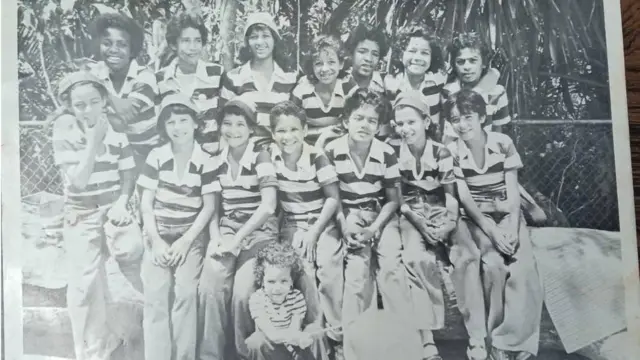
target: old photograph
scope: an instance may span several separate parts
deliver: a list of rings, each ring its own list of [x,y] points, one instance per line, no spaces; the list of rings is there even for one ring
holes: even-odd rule
[[[627,125],[626,110],[621,118],[610,69],[622,53],[621,42],[611,43],[611,28],[619,30],[619,3],[591,0],[17,0],[17,22],[16,115],[11,120],[18,127],[19,193],[11,210],[18,222],[7,222],[3,187],[3,242],[11,242],[14,258],[3,247],[3,261],[19,259],[18,280],[3,285],[3,296],[17,296],[17,309],[2,307],[22,324],[19,331],[3,326],[5,344],[19,337],[19,358],[34,360],[486,360],[629,360],[640,354],[640,342],[630,329],[629,300],[624,284],[639,282],[624,271],[625,248],[635,250],[635,233],[624,220],[632,188],[622,189],[620,179],[630,179],[630,163],[621,164],[614,124]]]

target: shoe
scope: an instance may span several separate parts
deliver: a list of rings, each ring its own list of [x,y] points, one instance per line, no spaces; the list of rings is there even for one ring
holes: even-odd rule
[[[466,355],[468,360],[486,360],[487,358],[487,353],[486,349],[484,345],[476,344],[474,345],[470,344],[467,349]]]
[[[534,356],[530,353],[525,351],[521,351],[517,352],[514,352],[514,360],[527,360],[532,358]]]
[[[438,350],[435,344],[433,343],[428,343],[423,345],[423,360],[443,360],[443,358],[439,355]]]
[[[490,355],[490,360],[510,360],[510,357],[508,352],[504,350],[496,348],[497,347],[492,347]]]

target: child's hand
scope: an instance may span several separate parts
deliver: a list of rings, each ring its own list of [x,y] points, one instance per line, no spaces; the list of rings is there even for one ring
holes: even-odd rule
[[[113,224],[118,226],[127,224],[131,221],[131,217],[127,209],[127,203],[123,200],[117,200],[107,213],[107,217]]]
[[[489,237],[493,244],[499,252],[505,255],[510,256],[514,255],[514,247],[509,240],[503,231],[496,226],[489,227],[489,234],[488,232]]]
[[[111,101],[115,111],[125,122],[129,124],[135,121],[136,110],[132,101],[128,99],[122,99],[114,95],[115,96],[111,96]]]
[[[190,239],[183,236],[174,242],[169,248],[167,253],[169,258],[168,259],[168,263],[171,267],[182,265],[186,261],[187,255],[190,249],[194,239]]]
[[[243,239],[232,236],[224,236],[221,240],[217,248],[214,249],[214,254],[217,255],[231,254],[236,255],[239,253],[242,245]]]
[[[365,227],[360,233],[358,237],[357,237],[363,246],[366,242],[368,242],[374,240],[376,236],[376,232],[372,229],[369,227]]]
[[[297,340],[297,344],[300,348],[304,349],[312,345],[313,343],[313,339],[311,335],[307,333],[303,332],[299,332]]]
[[[350,222],[344,232],[345,241],[347,242],[347,246],[351,249],[361,248],[363,246],[359,240],[360,234],[363,230],[363,228]]]
[[[303,233],[299,232],[294,237],[294,247],[301,248],[302,255],[306,261],[311,263],[315,263],[316,257],[316,248],[319,238],[319,234],[315,229],[311,229]]]
[[[170,266],[168,262],[169,258],[168,254],[169,246],[163,239],[159,238],[152,240],[151,249],[152,262],[155,266],[166,267]]]
[[[106,135],[108,128],[108,123],[105,119],[101,117],[94,126],[87,129],[87,139],[89,143],[97,149],[103,146],[103,140]]]

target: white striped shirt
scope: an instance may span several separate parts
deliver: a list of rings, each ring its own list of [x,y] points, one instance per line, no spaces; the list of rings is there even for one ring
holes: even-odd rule
[[[262,288],[257,290],[250,296],[249,303],[249,309],[251,318],[255,320],[260,319],[266,319],[277,329],[289,329],[294,316],[296,316],[301,319],[306,315],[307,307],[303,294],[298,289],[292,289],[286,296],[282,304],[276,304],[272,302]]]
[[[385,78],[385,82],[386,95],[392,104],[401,93],[409,93],[418,97],[429,107],[431,120],[438,125],[441,108],[440,96],[447,79],[447,75],[441,72],[435,73],[429,72],[425,75],[424,79],[416,90],[412,87],[403,71],[395,76],[389,74]]]

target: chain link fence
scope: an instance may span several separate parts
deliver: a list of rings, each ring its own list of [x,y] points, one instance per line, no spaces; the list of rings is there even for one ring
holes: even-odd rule
[[[612,129],[610,121],[573,121],[522,120],[514,122],[509,131],[523,160],[524,168],[520,174],[520,180],[530,192],[542,194],[547,205],[558,209],[572,227],[591,228],[614,231],[618,231],[619,227]],[[20,122],[20,132],[21,188],[23,197],[40,192],[62,194],[62,181],[59,170],[54,164],[50,126],[43,126],[43,122]]]

